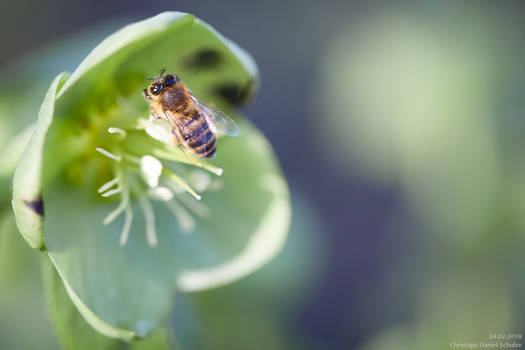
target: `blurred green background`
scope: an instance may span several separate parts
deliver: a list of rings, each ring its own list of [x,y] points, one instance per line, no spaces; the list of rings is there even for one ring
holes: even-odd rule
[[[85,2],[19,0],[0,3],[0,65],[4,82],[0,82],[0,155],[7,160],[11,136],[20,131],[35,117],[47,85],[33,84],[31,74],[48,81],[60,71],[71,70],[104,37],[123,24],[167,10],[187,11],[206,21],[250,52],[258,63],[262,81],[258,98],[245,112],[273,144],[291,188],[294,214],[290,238],[282,254],[259,272],[242,281],[223,288],[179,297],[171,325],[183,349],[448,349],[451,343],[490,342],[490,334],[519,334],[525,328],[525,254],[525,116],[525,3],[517,1],[397,1],[281,1],[277,3],[234,0],[220,1],[128,1],[125,5],[98,0]],[[9,193],[0,193],[0,349],[56,349],[58,344],[46,315],[37,255],[28,248],[14,229],[9,207]],[[9,181],[0,171],[0,181]],[[60,58],[52,57],[60,49]]]

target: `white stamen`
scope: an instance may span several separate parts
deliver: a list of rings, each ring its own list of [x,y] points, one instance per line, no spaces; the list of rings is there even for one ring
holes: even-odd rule
[[[197,166],[201,167],[206,170],[213,173],[218,176],[221,176],[223,173],[223,169],[217,167],[211,164],[206,162],[202,163],[198,162],[189,155],[187,151],[175,152],[171,152],[164,150],[160,149],[156,149],[152,151],[154,155],[162,159],[171,160],[179,162],[183,162]]]
[[[184,188],[180,185],[176,183],[172,182],[171,182],[169,187],[173,192],[177,194],[181,194],[186,192],[186,189]]]
[[[118,162],[122,161],[121,160],[121,157],[114,154],[102,148],[98,147],[97,146],[96,151],[97,151],[102,154],[109,158],[114,160]]]
[[[209,186],[208,186],[207,190],[218,191],[222,190],[224,187],[224,182],[220,180],[213,180]]]
[[[126,188],[124,188],[120,205],[116,209],[109,213],[103,221],[103,225],[107,225],[114,221],[124,210],[125,212],[125,219],[120,236],[119,243],[122,247],[126,243],[128,238],[133,216],[131,206],[129,202],[130,196],[129,190]],[[109,193],[107,192],[103,196]],[[121,188],[119,187],[117,190]]]
[[[191,233],[195,228],[195,222],[190,214],[179,204],[174,200],[172,200],[165,203],[168,208],[173,214],[177,220],[179,227],[183,233]]]
[[[210,209],[201,202],[199,201],[194,200],[193,198],[186,195],[183,195],[178,197],[185,206],[194,213],[198,216],[203,219],[209,218],[210,217],[212,213]]]
[[[154,212],[150,202],[147,198],[143,197],[139,197],[139,202],[143,210],[144,215],[146,223],[146,236],[149,247],[155,247],[157,244],[157,239],[155,225],[155,221]]]
[[[221,168],[208,168],[208,170],[212,172],[218,176],[221,176],[223,173],[223,169]]]
[[[143,177],[146,183],[151,187],[158,187],[159,178],[162,172],[162,164],[158,159],[148,155],[142,157],[140,161],[140,165]]]
[[[104,225],[107,225],[114,221],[116,217],[126,209],[128,205],[129,204],[127,200],[123,199],[118,207],[107,215],[103,222]]]
[[[168,176],[170,181],[166,181],[166,182],[170,188],[171,189],[176,193],[180,193],[180,187],[181,187],[193,196],[195,199],[200,200],[202,197],[195,192],[184,180],[175,174],[171,172],[167,172],[167,176]]]
[[[165,187],[159,186],[160,187],[150,188],[148,191],[148,195],[149,193],[150,197],[156,200],[163,201],[168,201],[172,199],[173,197],[173,192],[169,189]]]
[[[132,207],[128,205],[126,208],[125,213],[125,221],[121,232],[119,244],[122,246],[126,244],[127,240],[128,239],[131,226],[133,217]]]
[[[127,134],[125,130],[120,128],[114,127],[109,127],[108,129],[108,133],[113,134],[117,133],[118,134],[122,136],[122,137],[126,137]]]
[[[122,192],[122,188],[120,187],[117,188],[112,190],[110,190],[102,194],[102,197],[108,197],[119,193]]]
[[[188,164],[191,164],[198,167],[202,167],[202,163],[195,158],[184,146],[180,145],[179,146],[179,147],[187,161],[188,161]]]
[[[106,191],[112,187],[116,184],[118,183],[119,179],[120,178],[116,177],[115,178],[109,181],[104,184],[98,189],[98,193],[101,193]]]
[[[173,145],[173,135],[169,126],[164,123],[155,120],[151,118],[148,124],[145,128],[146,133],[151,137],[166,144]]]
[[[211,182],[211,176],[207,173],[203,171],[195,170],[191,172],[190,173],[188,177],[192,185],[197,191],[202,192],[206,190],[210,184]]]

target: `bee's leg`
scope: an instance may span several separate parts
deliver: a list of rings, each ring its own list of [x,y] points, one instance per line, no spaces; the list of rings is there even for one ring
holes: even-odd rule
[[[175,134],[176,134],[176,129],[172,121],[168,115],[166,114],[166,110],[164,110],[164,114],[169,123],[172,130],[172,133]]]
[[[150,116],[153,118],[158,120],[162,118],[162,117],[157,114],[152,110],[150,110]]]
[[[196,166],[201,167],[202,165],[202,163],[201,163],[195,159],[195,156],[190,152],[189,152],[187,148],[185,148],[182,144],[178,144],[181,149],[183,153],[190,163]]]
[[[156,113],[155,109],[154,109],[151,105],[149,109],[150,113],[149,114],[151,118],[156,119],[161,119],[162,117]]]

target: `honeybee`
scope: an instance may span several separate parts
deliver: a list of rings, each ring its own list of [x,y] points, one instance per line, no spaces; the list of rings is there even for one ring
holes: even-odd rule
[[[154,79],[147,89],[143,89],[143,94],[150,105],[150,115],[157,119],[166,118],[170,125],[174,138],[175,144],[180,145],[187,158],[193,162],[188,152],[202,159],[209,159],[215,155],[217,146],[216,141],[217,135],[239,136],[240,130],[234,121],[216,108],[198,99],[175,74],[164,74],[164,69],[158,77]]]

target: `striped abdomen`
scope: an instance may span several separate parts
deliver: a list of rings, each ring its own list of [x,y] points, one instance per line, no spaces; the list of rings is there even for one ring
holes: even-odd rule
[[[191,117],[186,117],[182,119],[180,133],[184,141],[184,145],[196,155],[201,158],[211,158],[215,155],[216,149],[216,138],[209,126],[205,117],[196,110],[195,110]]]

